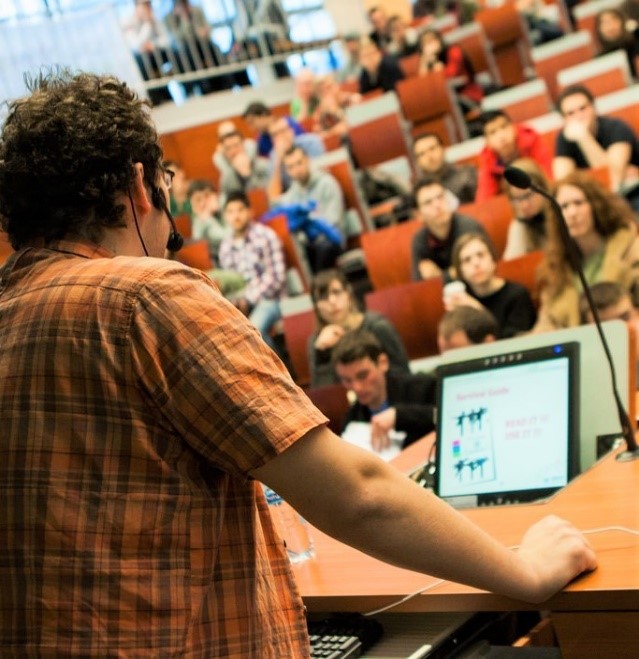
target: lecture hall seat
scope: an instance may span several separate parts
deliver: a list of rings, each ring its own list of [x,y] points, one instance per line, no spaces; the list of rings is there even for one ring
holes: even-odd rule
[[[207,271],[214,267],[210,254],[208,241],[204,239],[192,241],[185,241],[184,245],[179,251],[175,253],[175,259],[179,262],[198,270]]]
[[[373,287],[377,290],[398,285],[411,281],[411,247],[413,236],[425,225],[419,220],[411,220],[383,228],[361,235],[361,242],[364,253],[369,278]]]
[[[295,381],[300,386],[308,386],[310,383],[310,371],[307,353],[307,346],[309,337],[313,334],[316,324],[315,312],[311,309],[307,309],[296,313],[282,315],[285,344],[294,373]]]
[[[530,45],[526,26],[523,20],[512,3],[508,3],[501,6],[482,9],[475,13],[474,22],[481,24],[488,40],[492,45],[492,49],[499,72],[502,84],[509,86],[520,84],[526,81],[526,71],[530,64]]]
[[[557,73],[557,84],[559,91],[567,87],[579,84],[589,89],[596,98],[630,87],[633,83],[632,76],[625,51],[618,50],[574,66],[565,68]]]
[[[544,79],[536,79],[484,97],[481,103],[482,111],[495,110],[502,110],[509,116],[514,123],[523,123],[533,118],[547,114],[553,110],[553,103]]]
[[[447,44],[460,46],[470,61],[476,76],[482,81],[488,81],[497,85],[501,85],[501,79],[495,59],[481,24],[477,23],[469,23],[446,33],[445,40]]]
[[[426,132],[432,132],[437,134],[445,145],[453,144],[468,137],[467,129],[459,106],[446,77],[444,71],[434,71],[399,81],[396,86],[396,90],[404,117],[412,124],[411,132],[413,136]]]
[[[304,391],[313,403],[329,420],[328,426],[330,430],[339,435],[341,432],[343,423],[350,406],[347,396],[347,389],[340,384],[333,384],[320,387],[310,387]]]
[[[406,283],[401,285],[374,291],[364,296],[367,310],[380,312],[392,323],[402,339],[410,360],[431,356],[438,353],[437,338],[437,329],[439,321],[444,313],[442,280],[440,277],[427,280]]]
[[[466,204],[460,205],[457,212],[466,215],[476,220],[483,226],[491,240],[500,259],[506,245],[508,229],[513,213],[508,197],[504,194],[500,194],[478,203],[474,202]]]
[[[539,298],[539,290],[537,278],[537,270],[543,258],[543,250],[537,250],[516,258],[507,260],[499,260],[497,263],[496,275],[510,281],[518,283],[524,286],[528,291],[535,305],[538,306]]]

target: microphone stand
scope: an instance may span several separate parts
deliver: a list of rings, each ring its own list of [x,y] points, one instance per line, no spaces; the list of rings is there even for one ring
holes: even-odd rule
[[[509,183],[515,187],[533,190],[549,201],[558,218],[559,231],[571,265],[577,274],[594,320],[595,325],[607,359],[611,376],[613,394],[621,428],[622,435],[626,443],[626,450],[618,454],[616,460],[623,462],[639,459],[639,451],[630,418],[619,395],[615,370],[608,344],[601,326],[601,321],[590,292],[590,287],[585,278],[581,262],[581,255],[575,242],[570,235],[562,210],[557,201],[549,194],[533,184],[528,175],[523,171],[513,167],[508,167],[505,172],[505,176]]]

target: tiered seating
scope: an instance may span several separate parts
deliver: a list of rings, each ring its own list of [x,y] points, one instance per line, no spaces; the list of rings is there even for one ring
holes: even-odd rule
[[[527,288],[534,303],[537,305],[539,300],[539,294],[537,278],[537,269],[543,258],[543,251],[535,251],[523,256],[505,261],[501,259],[497,264],[496,274],[500,277],[520,284]]]
[[[588,31],[580,31],[555,40],[532,49],[531,55],[536,75],[545,81],[552,98],[556,99],[558,95],[557,73],[563,68],[577,65],[592,59],[596,53],[594,44],[591,35]]]
[[[632,75],[626,54],[623,50],[618,50],[571,67],[565,68],[557,73],[557,84],[560,91],[569,86],[577,84],[584,85],[597,97],[628,88],[632,85]]]
[[[481,78],[486,78],[491,82],[498,85],[501,84],[501,77],[493,54],[481,24],[477,23],[470,23],[450,31],[445,36],[446,43],[460,46],[472,64],[475,75]]]
[[[509,201],[506,195],[499,195],[478,203],[470,203],[459,206],[458,212],[469,216],[478,221],[485,229],[495,247],[498,257],[502,255],[506,245],[508,228],[513,215],[512,209]]]
[[[597,14],[605,9],[618,8],[623,4],[623,0],[591,0],[575,5],[572,10],[573,15],[578,30],[585,30],[591,33],[594,41],[596,39],[595,32],[595,22]]]
[[[545,82],[540,78],[485,97],[481,104],[483,111],[500,109],[507,113],[513,122],[520,123],[553,111],[552,102]]]

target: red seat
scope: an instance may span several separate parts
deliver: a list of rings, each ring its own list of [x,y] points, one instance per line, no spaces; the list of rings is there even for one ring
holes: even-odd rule
[[[174,217],[175,226],[177,230],[182,236],[185,239],[191,238],[192,234],[192,223],[190,215],[186,214],[181,214]]]
[[[307,386],[310,382],[310,371],[307,350],[308,339],[313,334],[316,324],[316,318],[313,309],[297,313],[283,316],[282,320],[283,324],[285,345],[293,368],[296,382],[301,386]]]
[[[537,270],[543,258],[543,252],[540,250],[506,261],[500,260],[497,264],[496,275],[505,279],[518,283],[524,286],[529,292],[534,303],[538,303],[539,294],[537,278]]]
[[[313,403],[329,420],[328,427],[337,434],[341,433],[344,420],[350,406],[347,396],[347,390],[340,384],[333,384],[320,387],[310,388],[306,389],[306,394]]]
[[[286,215],[282,214],[276,216],[264,225],[271,228],[278,235],[283,247],[286,265],[287,269],[293,269],[297,271],[304,291],[309,291],[310,278],[308,266],[305,258],[298,243],[290,233],[288,227]]]
[[[208,271],[214,267],[210,254],[208,241],[202,239],[194,241],[187,241],[182,248],[175,255],[176,260],[190,267],[204,271]]]
[[[408,283],[368,293],[365,298],[366,308],[383,314],[397,330],[405,346],[410,360],[438,354],[437,333],[439,321],[444,313],[444,308],[442,296],[443,286],[441,277],[427,280]]]
[[[458,213],[467,215],[476,220],[483,226],[490,238],[497,252],[498,258],[503,254],[507,240],[508,228],[513,215],[512,208],[506,195],[498,195],[481,202],[475,202],[459,206]]]

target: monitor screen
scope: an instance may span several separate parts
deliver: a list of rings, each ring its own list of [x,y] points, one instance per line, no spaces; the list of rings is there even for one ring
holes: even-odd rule
[[[578,343],[565,343],[535,349],[487,357],[441,366],[437,369],[439,389],[436,458],[435,492],[457,507],[523,502],[545,498],[565,485],[578,471]]]

